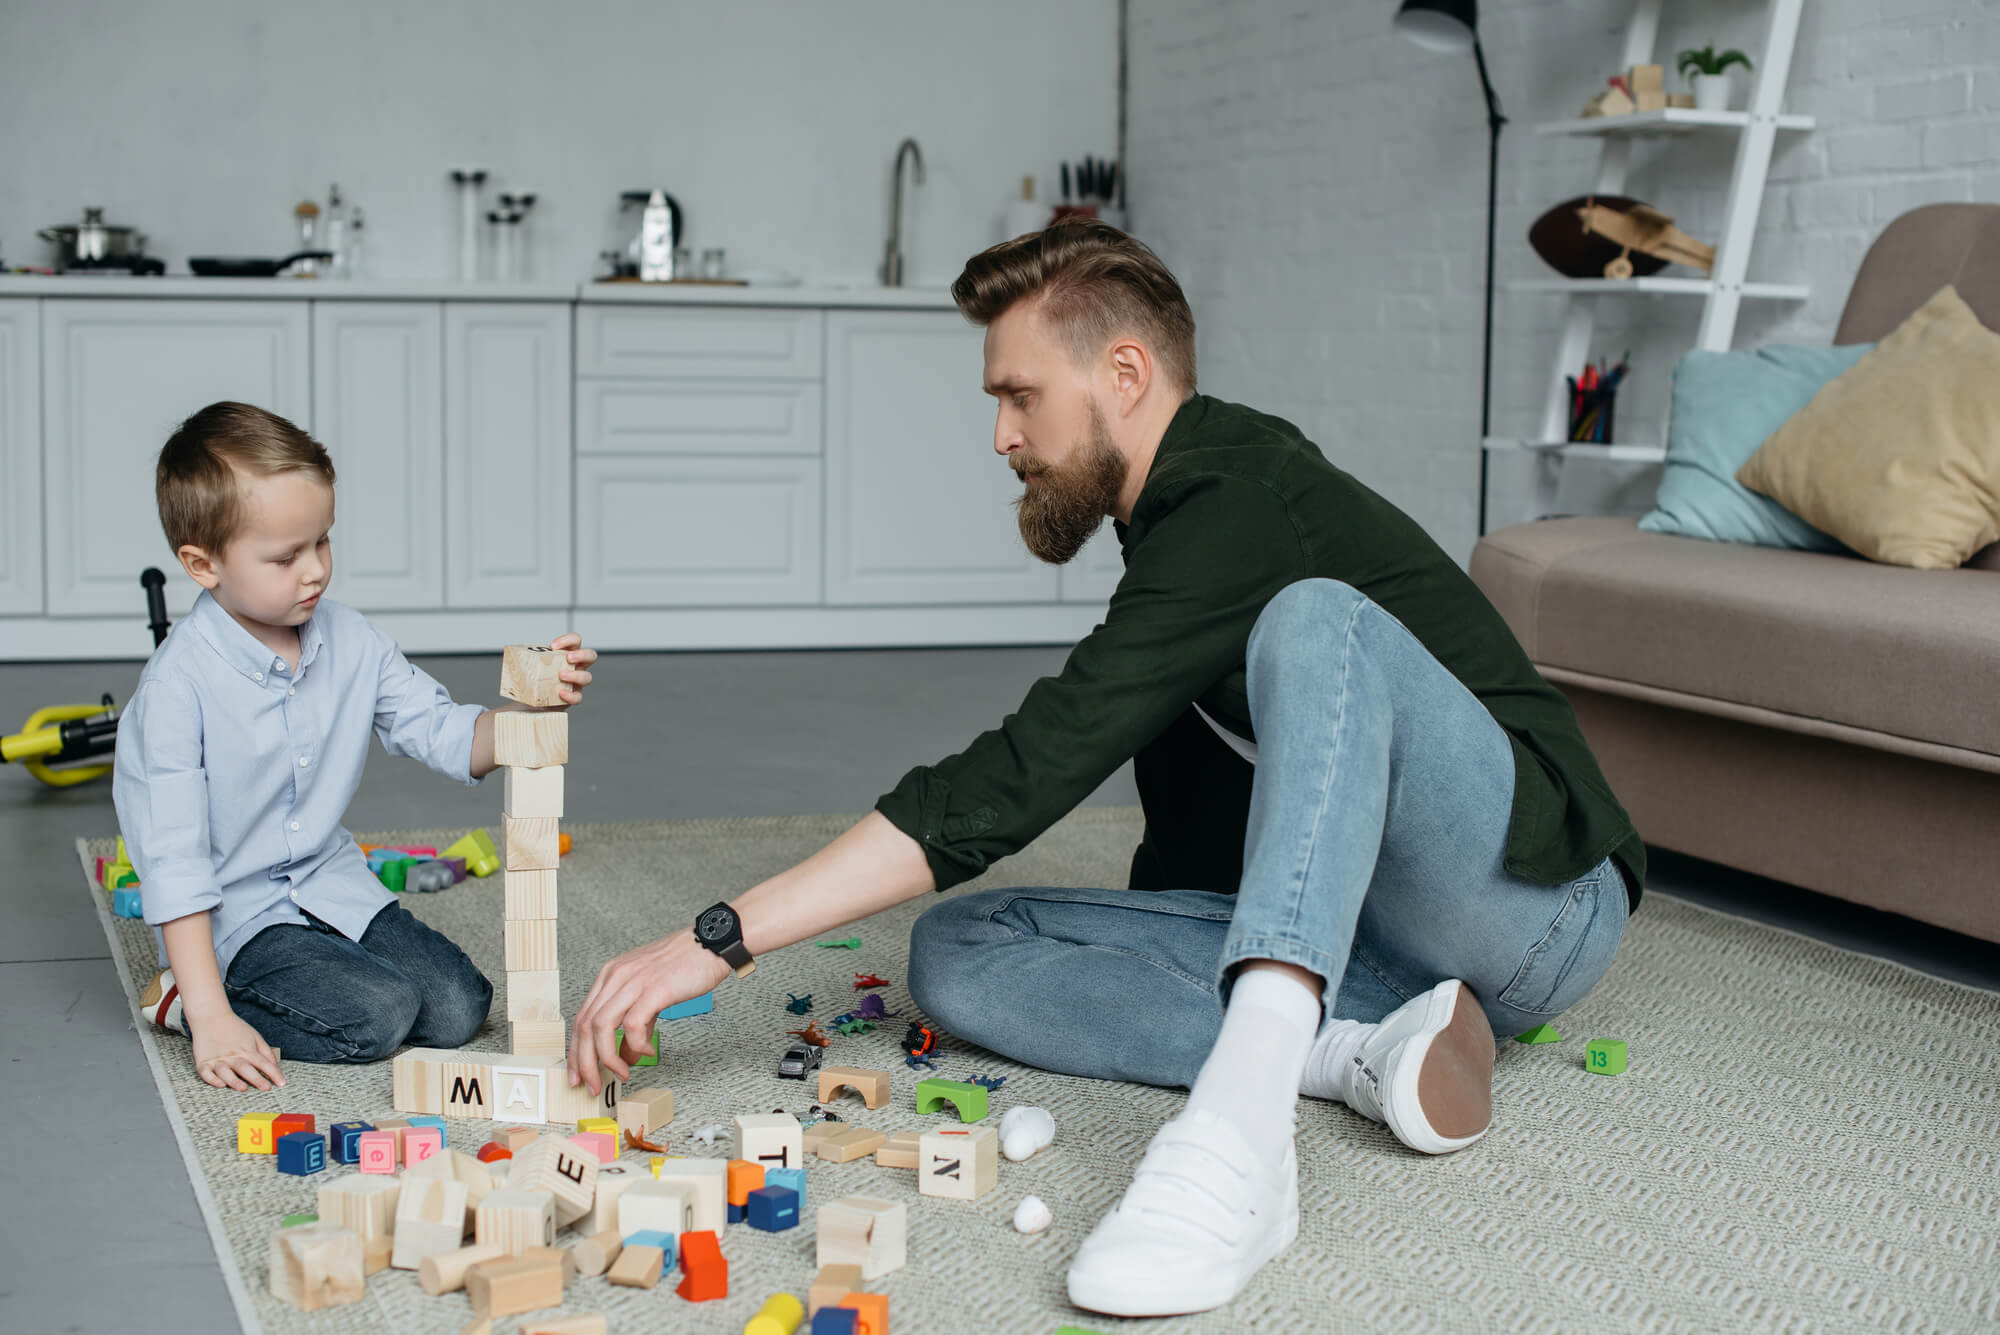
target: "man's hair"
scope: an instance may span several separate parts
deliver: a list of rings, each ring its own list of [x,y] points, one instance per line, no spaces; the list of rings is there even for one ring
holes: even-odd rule
[[[1179,283],[1154,252],[1141,242],[1107,223],[1086,219],[1066,219],[1046,229],[997,244],[970,259],[950,290],[958,308],[973,323],[986,327],[1021,300],[1037,300],[1041,314],[1079,364],[1087,364],[1117,335],[1139,335],[1156,358],[1159,368],[1187,396],[1197,389],[1193,316]]]
[[[156,498],[162,526],[171,548],[195,545],[214,557],[220,556],[241,525],[243,486],[237,470],[260,477],[292,472],[311,472],[333,485],[335,469],[325,449],[307,433],[280,416],[246,403],[221,401],[201,409],[183,422],[161,449],[156,471]]]

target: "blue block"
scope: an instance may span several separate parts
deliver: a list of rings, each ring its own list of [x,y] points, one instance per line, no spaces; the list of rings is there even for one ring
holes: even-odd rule
[[[291,1132],[278,1138],[276,1145],[277,1168],[280,1173],[303,1176],[323,1171],[326,1166],[326,1138],[318,1132]]]
[[[787,1187],[767,1185],[747,1194],[747,1217],[751,1227],[770,1232],[782,1231],[798,1226],[801,1200],[798,1193]]]
[[[351,1121],[332,1124],[329,1128],[330,1150],[333,1160],[343,1164],[355,1164],[359,1162],[358,1139],[360,1134],[374,1129],[372,1125],[364,1121]]]
[[[140,889],[126,888],[114,890],[112,894],[112,911],[116,917],[136,919],[143,917],[141,894]]]
[[[622,1243],[626,1246],[652,1246],[661,1248],[664,1253],[664,1270],[671,1270],[675,1267],[677,1248],[677,1235],[669,1232],[648,1230],[636,1232],[624,1238]]]
[[[711,1013],[714,1007],[713,991],[669,1007],[659,1012],[659,1018],[664,1021]]]
[[[727,1222],[735,1224],[744,1222],[746,1215],[746,1207],[733,1204],[728,1204],[726,1208]]]
[[[440,1149],[448,1144],[448,1130],[442,1117],[433,1115],[408,1114],[406,1119],[412,1127],[433,1127],[439,1130],[441,1138]]]
[[[831,1306],[821,1307],[813,1316],[809,1335],[856,1335],[860,1313],[854,1309]]]
[[[795,1168],[768,1168],[765,1174],[765,1187],[782,1187],[794,1191],[797,1195],[799,1208],[803,1209],[807,1202],[806,1177],[806,1169],[802,1167]]]

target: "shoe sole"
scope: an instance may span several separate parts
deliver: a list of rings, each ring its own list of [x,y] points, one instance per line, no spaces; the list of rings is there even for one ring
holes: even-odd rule
[[[1463,983],[1454,979],[1450,986],[1437,988],[1427,1001],[1424,1030],[1407,1042],[1384,1083],[1388,1106],[1396,1112],[1391,1127],[1405,1144],[1423,1153],[1442,1154],[1465,1148],[1480,1139],[1491,1125],[1491,1082],[1495,1048],[1492,1031],[1482,1009]]]

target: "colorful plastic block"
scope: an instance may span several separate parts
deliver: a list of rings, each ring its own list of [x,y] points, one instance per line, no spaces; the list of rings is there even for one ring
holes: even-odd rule
[[[720,1251],[718,1239],[714,1231],[701,1230],[683,1233],[680,1238],[680,1263],[684,1277],[675,1290],[682,1298],[692,1302],[716,1300],[727,1297],[729,1263]]]
[[[1586,1045],[1584,1064],[1586,1070],[1599,1075],[1614,1075],[1626,1072],[1628,1055],[1627,1044],[1623,1040],[1601,1039],[1590,1039]]]
[[[560,832],[558,839],[558,856],[565,856],[572,850],[573,844],[572,835],[568,832]]]
[[[661,1248],[666,1258],[666,1265],[671,1268],[676,1254],[678,1234],[656,1230],[638,1230],[622,1239],[625,1246],[649,1246]]]
[[[804,1306],[794,1295],[787,1293],[776,1293],[767,1298],[760,1310],[744,1326],[742,1335],[794,1335],[804,1318],[805,1312]]]
[[[836,1307],[857,1312],[858,1316],[856,1335],[889,1335],[889,1299],[887,1294],[860,1292],[851,1292],[843,1296]]]
[[[239,1118],[237,1125],[238,1153],[274,1154],[276,1137],[273,1127],[277,1114],[268,1112],[248,1113]]]
[[[500,857],[490,835],[483,829],[475,829],[443,850],[438,856],[445,858],[459,858],[465,861],[468,874],[482,879],[500,869]]]
[[[920,1080],[915,1089],[915,1107],[919,1114],[933,1113],[944,1103],[951,1103],[961,1122],[979,1122],[988,1114],[988,1093],[986,1089],[966,1081],[957,1081],[936,1077]]]
[[[112,891],[112,911],[115,917],[133,919],[143,918],[141,891],[136,888],[123,888]]]
[[[513,1150],[499,1141],[490,1141],[478,1150],[476,1156],[480,1162],[489,1163],[512,1159]]]
[[[394,1175],[397,1165],[397,1137],[393,1132],[384,1130],[372,1130],[357,1136],[358,1156],[356,1166],[361,1173]]]
[[[819,1309],[813,1316],[810,1329],[811,1335],[857,1335],[858,1330],[859,1314],[855,1309],[842,1306],[827,1306]]]
[[[600,1117],[579,1118],[576,1123],[577,1131],[581,1133],[592,1132],[603,1133],[615,1137],[619,1129],[616,1117]]]
[[[1516,1036],[1515,1042],[1534,1045],[1562,1042],[1562,1037],[1551,1024],[1544,1023],[1525,1033]]]
[[[806,1180],[806,1170],[803,1166],[793,1168],[767,1168],[765,1176],[765,1187],[782,1187],[793,1191],[797,1194],[799,1206],[803,1209],[807,1201]]]
[[[800,1198],[797,1192],[785,1187],[765,1186],[749,1193],[747,1207],[747,1221],[751,1227],[770,1232],[782,1231],[798,1226],[800,1210]]]
[[[638,1055],[631,1059],[628,1065],[632,1067],[649,1066],[655,1066],[659,1064],[657,1051]],[[622,1051],[624,1043],[624,1032],[622,1026],[615,1030],[615,1044],[618,1050]],[[667,1018],[667,1012],[661,1012],[661,1018]],[[654,1043],[657,1049],[657,1038]]]
[[[299,1176],[309,1175],[323,1171],[326,1166],[326,1138],[316,1132],[294,1131],[279,1137],[276,1143],[277,1168],[279,1172]]]
[[[414,863],[414,859],[398,858],[381,864],[375,869],[377,877],[385,888],[396,893],[402,893],[406,888],[407,875]]]
[[[589,1153],[601,1164],[615,1161],[618,1156],[618,1143],[616,1135],[599,1131],[582,1131],[570,1137],[571,1142]]]
[[[374,1129],[371,1124],[363,1121],[351,1121],[332,1124],[329,1129],[329,1155],[335,1162],[352,1165],[359,1161],[358,1139],[361,1134]]]
[[[308,1132],[317,1131],[315,1118],[312,1114],[290,1113],[277,1115],[273,1124],[274,1139],[296,1132],[304,1131]]]
[[[281,1222],[280,1228],[286,1228],[319,1222],[319,1215],[315,1212],[300,1212],[286,1215]]]
[[[443,1150],[443,1133],[440,1128],[429,1126],[412,1126],[403,1135],[403,1158],[406,1166],[415,1166]]]
[[[437,1129],[443,1139],[442,1144],[448,1146],[449,1140],[446,1124],[442,1116],[427,1114],[406,1114],[404,1118],[412,1127],[431,1127]]]
[[[712,991],[664,1009],[659,1014],[660,1020],[671,1020],[690,1017],[696,1015],[712,1013],[714,1006],[714,997]]]

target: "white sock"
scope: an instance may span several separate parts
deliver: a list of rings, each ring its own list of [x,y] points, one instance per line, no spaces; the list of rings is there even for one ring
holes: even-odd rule
[[[1293,1115],[1306,1062],[1321,1015],[1321,994],[1277,970],[1251,968],[1236,979],[1216,1043],[1191,1088],[1188,1110],[1206,1110],[1232,1125],[1261,1154],[1276,1162],[1294,1137]]]
[[[1305,1096],[1341,1102],[1345,1101],[1342,1080],[1360,1047],[1378,1028],[1378,1024],[1336,1019],[1328,1022],[1313,1044],[1305,1065],[1299,1092]]]

